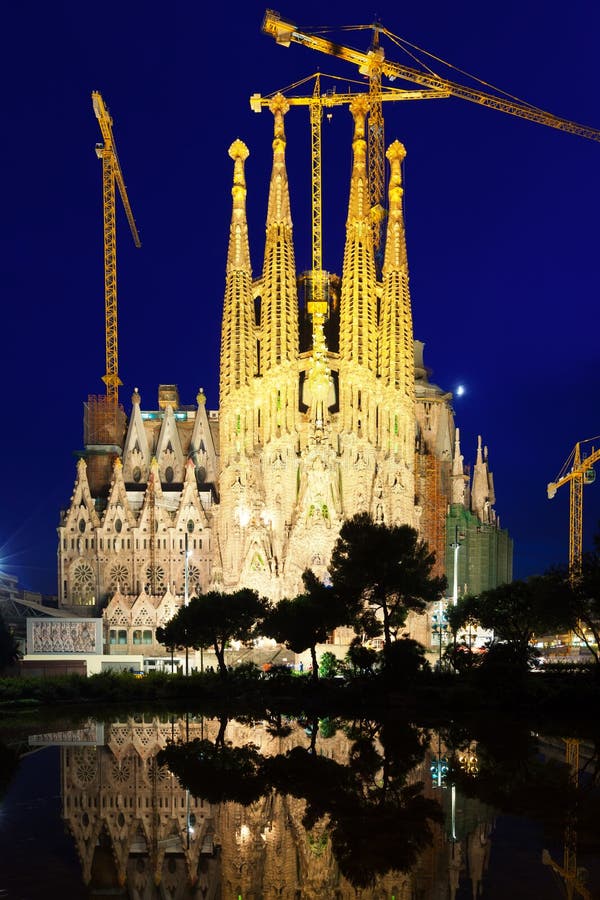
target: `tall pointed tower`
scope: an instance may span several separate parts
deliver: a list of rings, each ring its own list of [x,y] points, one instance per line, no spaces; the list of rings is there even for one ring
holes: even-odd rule
[[[377,373],[377,290],[366,154],[365,120],[368,110],[368,98],[360,94],[351,104],[350,110],[354,120],[354,133],[352,147],[353,158],[343,266],[340,314],[340,424],[342,433],[349,438],[353,437],[374,439],[376,432],[375,385]]]
[[[383,480],[389,490],[389,500],[386,518],[387,523],[403,523],[416,525],[414,504],[415,488],[414,463],[415,429],[414,345],[406,244],[403,218],[401,165],[406,155],[405,148],[398,140],[389,147],[386,155],[390,163],[389,212],[383,270],[383,280],[381,296],[379,373],[381,384],[381,403],[378,409],[379,427],[379,447],[382,458],[380,465]]]
[[[285,158],[286,144],[284,122],[289,103],[279,94],[269,104],[274,120],[273,161],[267,213],[263,276],[253,284],[246,242],[235,263],[240,281],[239,291],[232,290],[233,267],[228,263],[223,332],[222,357],[231,355],[230,367],[245,373],[243,387],[231,389],[221,375],[221,428],[226,427],[227,432],[221,446],[221,478],[220,539],[224,587],[229,588],[242,583],[274,597],[280,596],[280,578],[287,536],[291,525],[296,494],[299,399],[298,374],[298,300],[289,194]],[[245,208],[241,192],[236,196],[238,174],[234,178],[234,205],[230,241],[229,260],[235,255],[237,222],[246,234]],[[248,341],[241,340],[239,347],[229,340],[231,315],[237,301],[245,309],[238,314],[248,323]],[[235,159],[242,151],[232,149]]]
[[[256,476],[252,462],[255,441],[253,384],[257,368],[257,351],[251,267],[246,210],[246,186],[244,164],[250,152],[242,141],[236,139],[229,149],[229,154],[234,162],[232,197],[232,210],[227,261],[221,347],[219,430],[220,452],[220,471],[219,484],[221,497],[219,543],[221,558],[215,567],[214,581],[218,584],[223,578],[227,584],[231,571],[240,572],[242,548],[238,533],[249,523],[255,502]]]

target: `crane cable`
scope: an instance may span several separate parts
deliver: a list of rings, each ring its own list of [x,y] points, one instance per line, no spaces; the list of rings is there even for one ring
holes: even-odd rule
[[[417,64],[434,77],[444,80],[444,78],[408,49],[409,47],[420,53],[475,82],[481,86],[491,90],[538,113],[545,113],[546,111],[539,107],[474,75],[415,44],[395,34],[379,24],[377,27],[380,33],[385,35],[397,46],[402,50]],[[314,28],[306,27],[302,30],[308,34],[326,34],[330,32],[372,30],[374,24],[362,25]]]

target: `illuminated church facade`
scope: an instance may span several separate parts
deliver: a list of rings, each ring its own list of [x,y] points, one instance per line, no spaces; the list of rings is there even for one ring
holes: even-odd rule
[[[343,521],[364,510],[380,523],[412,525],[436,554],[436,571],[453,580],[451,544],[461,541],[460,588],[477,591],[512,579],[512,542],[494,512],[495,494],[486,451],[479,438],[472,478],[465,468],[449,393],[429,381],[421,342],[414,340],[404,224],[401,166],[406,150],[397,140],[388,149],[389,181],[387,225],[381,273],[376,263],[368,184],[365,132],[368,104],[360,95],[350,105],[354,128],[345,246],[341,276],[301,274],[296,272],[284,125],[288,102],[279,94],[269,103],[274,121],[273,164],[269,192],[263,269],[257,278],[251,270],[246,204],[245,162],[249,151],[239,139],[230,146],[233,169],[232,207],[221,336],[219,410],[209,411],[201,389],[193,406],[182,405],[175,385],[160,386],[157,408],[144,409],[136,388],[130,417],[107,420],[101,397],[86,404],[86,448],[79,461],[73,496],[60,521],[58,558],[60,605],[74,610],[103,605],[112,643],[154,644],[154,633],[184,601],[186,546],[188,550],[188,596],[210,589],[230,591],[246,585],[275,601],[299,592],[306,567],[325,580],[331,553]],[[426,642],[427,616],[411,623],[411,634]]]

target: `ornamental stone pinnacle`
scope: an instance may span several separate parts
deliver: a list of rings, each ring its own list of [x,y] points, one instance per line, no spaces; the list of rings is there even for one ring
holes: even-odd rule
[[[377,369],[377,337],[376,330],[377,302],[376,293],[377,289],[373,241],[373,227],[370,212],[370,197],[366,158],[365,119],[368,109],[368,96],[361,94],[351,101],[350,108],[354,121],[353,156],[342,279],[342,289],[340,311],[340,365],[368,370],[375,376]],[[351,422],[356,417],[352,415],[345,422],[345,427],[353,429]]]
[[[395,499],[405,521],[411,521],[411,497],[415,497],[415,478],[413,449],[415,445],[415,425],[414,342],[402,206],[401,163],[405,156],[405,149],[399,141],[394,141],[386,153],[391,167],[388,202],[389,209],[381,291],[379,337],[379,370],[384,401],[382,405],[382,442],[387,451],[405,467],[402,488]]]
[[[252,280],[246,211],[246,190],[244,164],[250,152],[239,138],[229,147],[229,154],[234,162],[232,197],[232,212],[227,262],[220,361],[220,404],[227,406],[227,398],[250,385],[256,367],[256,352],[254,328],[254,310],[252,292]],[[228,422],[225,416],[222,438],[223,448],[227,448],[229,439],[233,440],[234,424],[233,418]]]
[[[289,110],[290,106],[288,101],[281,93],[277,93],[269,102],[269,108],[273,115],[275,121],[273,147],[274,150],[281,150],[285,149],[284,117]]]
[[[293,426],[288,416],[293,416],[293,397],[296,391],[285,380],[281,383],[281,365],[296,363],[298,355],[298,299],[295,260],[292,236],[293,231],[285,156],[286,142],[284,127],[284,117],[289,108],[289,102],[279,93],[270,101],[269,106],[274,118],[273,158],[267,212],[260,312],[260,373],[265,377],[278,371],[277,384],[273,383],[270,389],[282,410],[287,409],[287,415],[277,417],[274,423],[269,410],[273,408],[273,402],[264,395],[260,406],[264,408],[263,422],[266,428],[264,434],[266,439],[272,427],[279,425]]]

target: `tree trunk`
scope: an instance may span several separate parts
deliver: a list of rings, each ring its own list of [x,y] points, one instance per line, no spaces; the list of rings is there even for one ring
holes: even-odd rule
[[[217,735],[215,739],[215,748],[223,749],[225,745],[225,735],[226,729],[228,722],[228,716],[222,716],[219,721],[219,730]]]
[[[318,666],[316,652],[316,646],[312,645],[310,648],[312,663],[312,680],[317,681],[319,676],[318,673]]]
[[[216,640],[214,643],[214,648],[219,668],[219,673],[223,679],[227,677],[227,667],[225,663],[224,644],[221,648]]]
[[[386,650],[390,647],[392,642],[391,640],[390,619],[388,607],[387,603],[385,599],[383,599],[381,604],[383,615],[384,639]]]
[[[315,716],[312,721],[311,726],[311,737],[309,750],[308,752],[315,755],[316,749],[316,741],[318,733],[318,720]]]

